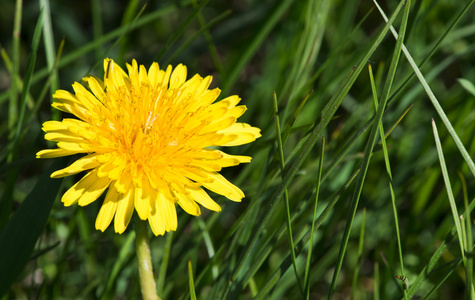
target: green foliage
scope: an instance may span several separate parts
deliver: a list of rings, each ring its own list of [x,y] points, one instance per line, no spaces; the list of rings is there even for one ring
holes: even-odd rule
[[[223,170],[223,175],[242,188],[247,197],[239,204],[214,195],[223,210],[219,213],[205,211],[197,218],[178,211],[178,231],[150,239],[157,289],[162,299],[289,299],[301,298],[410,299],[415,296],[434,299],[474,299],[472,211],[475,206],[474,154],[475,150],[475,38],[473,1],[348,1],[338,0],[198,1],[102,1],[80,2],[39,0],[3,2],[0,21],[1,48],[0,81],[0,295],[7,299],[118,299],[140,299],[132,224],[122,236],[114,233],[112,227],[102,233],[93,228],[103,198],[85,207],[64,207],[56,197],[80,178],[81,174],[63,180],[48,178],[65,160],[35,160],[35,152],[52,146],[44,141],[41,122],[64,117],[49,106],[52,93],[58,88],[70,90],[71,84],[89,73],[102,78],[102,59],[109,56],[123,66],[134,58],[146,66],[157,60],[160,65],[185,63],[190,74],[213,75],[213,85],[223,90],[221,97],[238,94],[248,109],[242,120],[262,129],[263,136],[251,145],[231,148],[230,153],[253,156],[251,164]]]

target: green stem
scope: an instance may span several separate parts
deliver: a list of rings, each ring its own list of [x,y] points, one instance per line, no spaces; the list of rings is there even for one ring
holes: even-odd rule
[[[136,241],[137,261],[139,270],[139,274],[142,296],[143,300],[160,300],[157,294],[152,265],[151,258],[149,241],[148,236],[148,225],[146,221],[140,220],[138,217],[135,222]]]

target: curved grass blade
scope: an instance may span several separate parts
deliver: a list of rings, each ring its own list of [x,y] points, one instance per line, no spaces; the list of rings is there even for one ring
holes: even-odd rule
[[[10,219],[0,238],[0,271],[0,297],[5,294],[10,286],[18,276],[30,258],[32,252],[36,242],[43,230],[48,218],[53,203],[55,199],[62,181],[57,179],[51,179],[50,174],[54,171],[65,167],[69,158],[61,158],[55,160],[51,166],[41,177],[33,189],[28,195],[19,208]]]
[[[450,135],[451,135],[461,154],[468,166],[473,176],[475,177],[475,164],[471,158],[465,147],[458,136],[451,123],[428,84],[412,57],[407,48],[403,44],[402,49],[408,61],[425,90],[434,107],[442,120]],[[378,4],[373,0],[376,4],[381,14],[387,23],[387,18],[384,12]],[[391,31],[394,37],[398,40],[398,34],[391,25]],[[471,1],[466,7],[467,10],[470,5],[475,1]],[[466,10],[462,11],[466,13]]]
[[[354,271],[353,278],[351,294],[351,298],[349,299],[355,299],[356,292],[358,279],[358,275],[362,259],[364,240],[364,236],[366,217],[366,208],[363,208],[363,213],[362,222],[360,230],[359,242],[358,249],[357,260],[357,264]]]

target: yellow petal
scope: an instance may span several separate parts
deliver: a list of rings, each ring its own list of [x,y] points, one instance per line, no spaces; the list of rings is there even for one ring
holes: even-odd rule
[[[104,191],[108,186],[110,184],[110,180],[107,178],[99,178],[97,175],[97,170],[93,170],[87,174],[79,181],[70,188],[63,196],[61,201],[63,202],[65,206],[69,206],[79,201],[79,205],[83,206],[88,204],[96,200]]]
[[[193,190],[191,189],[189,190],[191,198],[193,198],[193,199],[204,207],[210,210],[218,212],[221,211],[221,207],[202,189],[201,188],[197,190]]]
[[[66,156],[73,155],[77,153],[77,151],[73,151],[62,149],[58,148],[60,149],[50,149],[42,150],[36,153],[36,158],[54,158]]]
[[[139,187],[135,186],[134,205],[137,212],[140,218],[140,219],[145,220],[148,218],[151,208],[150,204],[150,200],[147,198],[143,199],[143,189]]]
[[[134,188],[131,180],[129,179],[126,185],[126,193],[120,195],[116,214],[114,220],[114,227],[116,232],[120,234],[124,232],[128,225],[132,216],[134,209]]]
[[[184,83],[185,83],[187,75],[187,69],[185,65],[179,64],[174,70],[171,75],[170,80],[169,89],[175,89],[179,87]]]
[[[97,161],[97,154],[91,154],[77,160],[72,164],[64,169],[58,170],[51,174],[51,178],[59,178],[76,174],[86,170],[92,169],[97,167],[101,164]]]
[[[78,144],[79,143],[83,143],[88,142],[83,138],[69,131],[63,131],[61,132],[52,132],[46,133],[44,138],[47,140],[52,141],[58,142],[61,141],[65,142]]]
[[[176,198],[177,196],[178,201],[178,205],[189,214],[197,216],[201,214],[200,209],[196,202],[190,199],[185,195],[182,193],[179,192],[175,193]]]
[[[248,124],[244,123],[236,123],[231,126],[223,130],[217,132],[227,135],[235,135],[238,137],[231,141],[227,142],[223,141],[220,145],[225,146],[235,146],[249,143],[253,141],[257,138],[261,136],[260,129],[256,127],[252,127]]]
[[[231,183],[221,175],[217,173],[213,174],[211,172],[208,176],[214,180],[214,181],[210,183],[203,183],[204,187],[214,192],[222,195],[233,201],[240,202],[243,197],[244,199],[244,193],[237,187]]]
[[[223,152],[219,151],[223,157],[213,162],[221,167],[227,167],[239,165],[241,163],[248,163],[250,162],[252,158],[248,156],[244,156],[230,155]]]
[[[177,226],[177,218],[176,207],[175,203],[165,198],[165,197],[162,193],[158,193],[157,204],[158,211],[161,212],[165,225],[165,230],[168,231],[172,230],[176,230]]]
[[[57,146],[65,150],[73,151],[77,153],[84,153],[88,151],[86,150],[84,150],[80,145],[76,143],[62,142],[58,142]]]
[[[97,230],[105,231],[110,224],[116,212],[118,204],[118,199],[120,195],[116,190],[112,184],[110,186],[105,198],[104,202],[97,216],[95,226]]]

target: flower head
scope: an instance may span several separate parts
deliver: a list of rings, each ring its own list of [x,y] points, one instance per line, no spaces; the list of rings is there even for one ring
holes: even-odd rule
[[[69,189],[61,199],[66,207],[77,203],[83,207],[98,199],[107,190],[105,198],[96,220],[96,228],[104,232],[114,218],[115,232],[124,232],[135,209],[142,220],[148,220],[155,235],[162,235],[165,231],[176,230],[177,226],[176,203],[190,215],[200,215],[200,205],[214,211],[220,211],[220,207],[203,188],[224,196],[233,201],[240,201],[244,196],[243,192],[218,173],[222,168],[250,162],[251,157],[230,155],[218,150],[214,146],[234,146],[249,143],[260,137],[260,129],[244,123],[237,123],[237,119],[246,111],[245,105],[237,106],[240,100],[239,96],[231,96],[213,104],[221,92],[218,88],[208,90],[212,77],[201,78],[198,74],[187,80],[187,68],[180,64],[172,71],[171,65],[164,71],[154,62],[148,71],[134,60],[131,65],[127,64],[128,75],[111,59],[104,59],[104,81],[92,76],[83,78],[84,86],[77,82],[73,84],[74,94],[63,90],[55,91],[52,107],[72,114],[80,119],[66,118],[61,121],[48,121],[43,124],[46,139],[57,143],[58,149],[43,150],[37,153],[37,158],[52,158],[82,153],[86,154],[69,166],[53,173],[51,177],[58,178],[87,171],[86,175]]]

